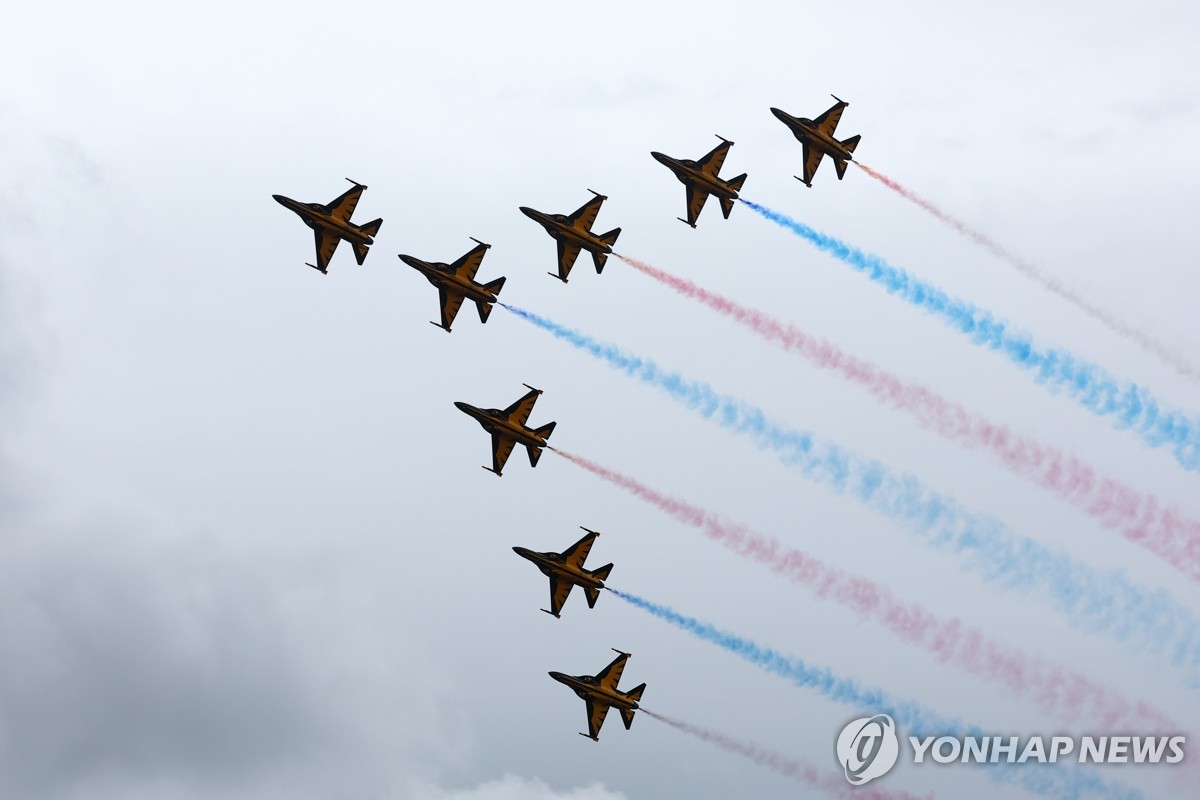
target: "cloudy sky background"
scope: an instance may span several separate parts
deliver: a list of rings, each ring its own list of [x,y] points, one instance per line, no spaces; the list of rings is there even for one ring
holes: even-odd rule
[[[1187,3],[1073,6],[862,3],[813,9],[777,3],[498,7],[210,3],[194,10],[124,2],[26,5],[9,12],[0,48],[0,378],[0,795],[16,798],[429,798],[795,796],[803,788],[641,716],[629,733],[611,719],[598,746],[573,734],[585,725],[583,704],[545,672],[594,673],[617,647],[634,653],[622,684],[648,683],[646,707],[829,766],[835,733],[857,713],[746,665],[607,596],[591,611],[573,595],[560,621],[545,616],[546,580],[508,548],[563,549],[583,525],[603,531],[590,561],[617,564],[609,582],[998,733],[1061,733],[1061,724],[998,689],[941,667],[872,626],[737,559],[550,453],[533,472],[518,452],[501,480],[487,473],[488,439],[451,401],[504,407],[530,383],[546,390],[530,422],[559,421],[553,441],[856,571],[1191,721],[1200,707],[1181,673],[1079,630],[1029,598],[989,586],[885,519],[800,477],[736,438],[498,309],[485,327],[465,308],[450,337],[433,327],[437,293],[395,253],[450,262],[479,239],[492,243],[479,279],[508,276],[503,297],[740,395],[781,419],[915,475],[976,511],[1197,607],[1200,591],[1166,565],[976,454],[955,447],[615,261],[599,277],[582,258],[568,286],[550,279],[555,245],[517,206],[570,213],[595,189],[610,195],[596,228],[623,227],[619,249],[788,320],[1200,514],[1195,476],[1060,397],[741,207],[725,222],[711,203],[694,231],[682,224],[684,189],[648,152],[699,158],[722,135],[736,141],[723,172],[750,173],[743,193],[887,258],[1192,410],[1200,390],[859,172],[822,167],[811,191],[796,182],[802,150],[768,107],[815,116],[837,95],[851,101],[838,135],[863,134],[858,156],[975,224],[1124,319],[1189,355],[1200,347],[1191,236],[1200,183],[1199,9]],[[345,189],[344,175],[368,184],[355,220],[385,219],[365,266],[341,246],[326,277],[310,270],[312,234],[270,194],[326,203]],[[899,769],[889,787],[995,799],[1015,794],[966,769]],[[1125,767],[1105,774],[1156,795],[1172,793],[1162,772]]]

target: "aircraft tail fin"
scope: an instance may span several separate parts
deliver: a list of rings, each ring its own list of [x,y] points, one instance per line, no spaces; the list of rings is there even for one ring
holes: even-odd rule
[[[612,248],[621,232],[621,228],[616,228],[598,237],[602,242]],[[593,258],[598,275],[601,274],[607,258],[607,253],[593,252]]]
[[[540,448],[532,446],[527,446],[528,455],[531,467],[536,467],[541,455],[542,451]]]
[[[373,237],[377,234],[381,226],[383,220],[380,218],[360,226],[357,226],[359,231],[365,235]]]
[[[718,197],[724,218],[728,219],[734,205],[733,199],[724,197]]]
[[[498,294],[502,288],[506,280],[505,276],[483,285],[483,289],[493,294]]]
[[[860,135],[855,135],[839,142],[849,152],[853,153],[862,136]]]
[[[359,265],[363,264],[368,254],[369,249],[369,245],[366,244],[354,243],[353,248],[356,260]]]
[[[480,319],[482,323],[486,323],[487,320],[492,310],[492,305],[489,303],[478,301],[476,302]]]
[[[552,433],[556,425],[556,422],[551,422],[534,430],[533,433],[543,439],[548,439]]]
[[[633,709],[620,709],[620,713],[625,726],[627,730],[631,728],[635,712]]]
[[[746,173],[743,174],[731,179],[726,183],[735,191],[740,191],[747,177]]]
[[[599,596],[600,590],[595,588],[583,587],[589,607],[589,608],[593,608]]]
[[[635,702],[639,702],[646,687],[646,683],[643,683],[638,686],[624,693],[625,697]]]
[[[842,180],[847,169],[848,163],[847,161],[839,159],[834,159],[834,163],[837,174],[838,180]]]
[[[592,577],[598,580],[603,581],[607,579],[614,565],[611,563],[591,571],[589,573]]]

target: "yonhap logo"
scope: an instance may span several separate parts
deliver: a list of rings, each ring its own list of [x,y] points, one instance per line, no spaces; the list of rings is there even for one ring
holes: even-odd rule
[[[898,758],[899,744],[894,720],[886,714],[877,714],[873,716],[853,720],[843,728],[837,740],[836,751],[839,762],[843,767],[847,781],[857,787],[885,774],[893,768]]]

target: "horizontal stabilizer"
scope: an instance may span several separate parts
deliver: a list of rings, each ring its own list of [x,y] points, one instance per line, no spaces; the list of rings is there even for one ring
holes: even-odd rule
[[[533,446],[527,446],[528,455],[531,467],[536,467],[542,453],[540,448]]]
[[[622,719],[627,730],[631,728],[635,713],[635,709],[627,709],[621,708],[620,712]]]
[[[615,244],[621,232],[621,228],[618,227],[609,232],[598,237],[602,242],[611,247]]]
[[[369,246],[366,244],[354,243],[353,246],[355,257],[359,265],[363,264],[368,254]]]
[[[607,579],[614,565],[611,563],[591,571],[589,573],[592,577],[598,580],[603,581]]]
[[[493,294],[498,294],[502,288],[506,280],[505,276],[483,285],[483,289]]]
[[[728,219],[734,205],[734,201],[732,198],[724,197],[718,197],[724,218]]]
[[[607,258],[607,254],[602,252],[593,252],[592,254],[597,274],[601,274],[605,265]]]
[[[486,323],[492,309],[492,305],[488,303],[480,301],[477,301],[477,306],[479,315],[481,322]]]
[[[735,191],[740,191],[747,177],[746,173],[726,181],[728,186]]]
[[[834,159],[834,163],[837,173],[838,179],[842,180],[847,169],[848,162],[840,159]]]
[[[556,425],[556,422],[551,422],[534,430],[533,433],[544,440],[548,440]]]
[[[583,587],[589,607],[589,608],[593,608],[598,598],[600,591],[599,589],[587,587]]]
[[[861,138],[861,135],[855,135],[840,142],[843,147],[848,151],[852,153],[855,149]]]
[[[380,218],[360,226],[358,226],[358,230],[366,236],[374,237],[378,232],[381,226],[383,220]]]
[[[641,684],[623,695],[634,702],[639,702],[646,687],[645,683]]]

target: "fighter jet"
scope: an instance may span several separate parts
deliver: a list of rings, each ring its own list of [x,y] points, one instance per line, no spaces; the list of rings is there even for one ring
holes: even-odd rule
[[[548,214],[526,207],[520,207],[520,211],[543,226],[548,234],[558,242],[558,273],[548,273],[566,283],[570,272],[581,249],[588,250],[592,255],[597,273],[601,274],[607,257],[621,232],[620,227],[598,236],[590,230],[604,201],[607,197],[589,189],[596,197],[582,206],[570,216],[559,214]]]
[[[833,158],[839,181],[843,178],[849,161],[853,160],[852,154],[860,140],[860,134],[840,141],[834,138],[834,133],[847,103],[834,96],[836,104],[814,120],[793,117],[777,108],[770,108],[771,112],[786,125],[803,145],[804,177],[794,176],[810,188],[812,180],[824,154]]]
[[[673,171],[686,188],[688,219],[678,218],[693,228],[710,193],[718,197],[724,217],[728,218],[747,175],[743,174],[728,181],[719,178],[718,174],[729,150],[734,143],[719,136],[721,143],[698,161],[676,159],[658,152],[651,152],[652,157]]]
[[[473,280],[490,245],[471,237],[478,245],[452,264],[437,262],[432,263],[404,254],[398,255],[401,260],[421,273],[440,291],[441,323],[430,322],[450,333],[452,324],[464,300],[469,299],[476,303],[481,322],[486,323],[498,295],[506,279],[501,277],[486,284],[477,283]]]
[[[358,264],[363,264],[370,246],[382,223],[381,218],[360,226],[350,223],[351,218],[362,192],[369,187],[348,179],[353,184],[352,188],[327,205],[316,203],[302,203],[281,195],[272,195],[276,201],[301,217],[305,224],[314,230],[317,265],[306,264],[327,275],[327,266],[340,241],[344,239],[352,245]]]
[[[549,676],[571,688],[587,705],[589,733],[581,735],[598,742],[598,734],[610,707],[616,707],[620,712],[626,729],[630,728],[646,684],[644,683],[626,693],[616,689],[626,662],[630,654],[614,649],[620,655],[596,676],[571,676],[556,672],[549,672]]]
[[[537,398],[543,391],[524,384],[531,391],[504,410],[492,409],[481,409],[463,402],[454,402],[455,407],[477,420],[482,427],[492,435],[493,467],[484,467],[499,476],[514,447],[518,444],[526,445],[531,466],[535,468],[541,454],[541,448],[548,446],[547,441],[555,427],[556,421],[535,429],[528,428],[526,424]]]
[[[532,562],[550,579],[551,610],[541,609],[559,619],[561,609],[574,586],[579,585],[585,593],[589,607],[593,607],[614,564],[608,564],[595,570],[584,569],[583,565],[595,540],[601,534],[581,526],[588,534],[562,553],[550,552],[536,552],[523,547],[512,547],[514,553]]]

